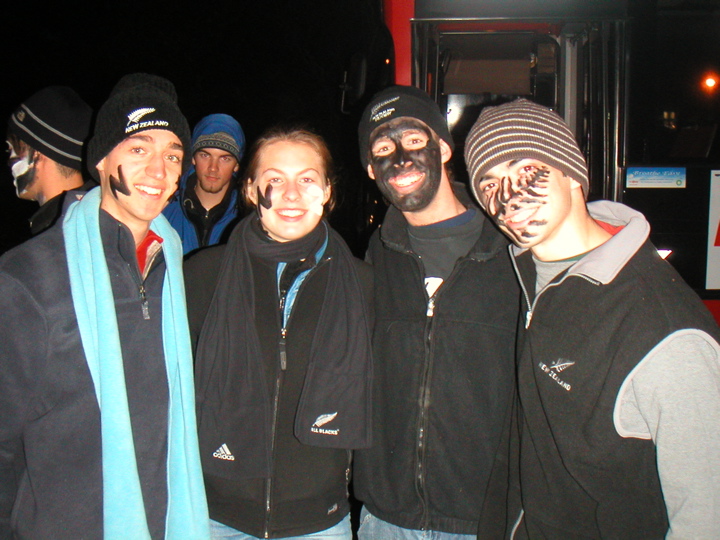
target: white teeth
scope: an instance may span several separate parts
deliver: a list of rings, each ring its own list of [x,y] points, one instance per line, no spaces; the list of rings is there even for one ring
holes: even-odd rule
[[[402,188],[411,185],[416,182],[421,178],[421,175],[411,175],[407,176],[404,176],[400,178],[394,178],[394,184],[398,187]]]
[[[162,190],[158,188],[153,188],[148,186],[140,185],[136,185],[135,188],[150,195],[154,195],[154,196],[162,194]]]
[[[278,213],[283,216],[288,217],[298,217],[304,214],[305,210],[295,209],[287,209],[285,210],[279,210]]]

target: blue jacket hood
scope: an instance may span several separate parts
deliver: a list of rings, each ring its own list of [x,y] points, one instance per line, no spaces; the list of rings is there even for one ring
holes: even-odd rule
[[[234,138],[240,150],[240,159],[244,154],[245,146],[246,142],[244,133],[240,125],[232,116],[225,114],[211,114],[201,119],[193,129],[191,145],[194,146],[200,136],[221,132],[226,133]]]
[[[190,153],[199,137],[219,132],[226,133],[234,138],[239,148],[240,159],[242,159],[245,150],[246,142],[244,133],[239,123],[232,116],[225,114],[220,113],[208,115],[202,118],[193,128]],[[187,179],[195,172],[195,167],[191,163],[180,179],[178,192],[175,197],[181,196],[185,189],[187,183]],[[239,173],[235,173],[235,177]]]

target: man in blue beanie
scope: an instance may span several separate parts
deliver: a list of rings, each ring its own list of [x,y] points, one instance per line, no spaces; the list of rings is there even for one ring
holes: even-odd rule
[[[224,114],[212,114],[203,118],[194,128],[192,138],[192,166],[181,178],[178,192],[164,211],[164,214],[181,237],[185,254],[202,247],[217,244],[225,239],[237,220],[238,210],[238,199],[236,185],[236,179],[245,147],[245,136],[239,123],[231,116]]]

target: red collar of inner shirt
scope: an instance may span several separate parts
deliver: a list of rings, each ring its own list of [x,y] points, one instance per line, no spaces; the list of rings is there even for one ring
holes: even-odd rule
[[[162,244],[163,240],[161,237],[151,230],[149,230],[146,236],[136,248],[136,254],[141,275],[144,275],[145,271],[145,267],[149,259],[152,259],[151,254],[155,252],[156,250],[155,244]]]
[[[616,234],[625,227],[623,226],[625,225],[620,225],[616,226],[599,220],[596,220],[596,221],[600,227],[601,227],[607,232],[614,236]]]

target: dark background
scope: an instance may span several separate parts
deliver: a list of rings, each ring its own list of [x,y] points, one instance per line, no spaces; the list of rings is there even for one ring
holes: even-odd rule
[[[370,91],[389,83],[390,68],[384,63],[392,48],[389,35],[381,22],[380,2],[372,0],[220,0],[205,2],[147,0],[143,1],[51,2],[33,0],[8,3],[1,9],[0,38],[5,52],[2,84],[0,88],[0,119],[3,131],[10,114],[25,99],[46,85],[71,85],[95,110],[104,102],[117,79],[129,72],[150,72],[169,78],[176,86],[180,106],[192,127],[204,115],[221,112],[234,116],[243,127],[249,144],[265,129],[278,122],[304,124],[323,135],[329,144],[339,177],[339,204],[332,222],[349,241],[359,246],[366,240],[367,205],[377,200],[374,187],[362,170],[357,154],[356,131],[360,105],[343,114],[339,103],[344,74],[354,55],[363,54],[374,67],[367,80]],[[37,203],[17,200],[8,166],[0,166],[0,253],[28,237],[27,219],[37,208]]]
[[[266,128],[278,122],[304,123],[326,137],[337,163],[339,206],[331,219],[358,254],[362,252],[369,232],[382,215],[382,203],[358,161],[356,134],[358,117],[370,94],[391,82],[392,43],[382,21],[381,0],[218,0],[213,2],[157,1],[42,2],[31,0],[6,3],[0,10],[0,39],[5,53],[0,98],[0,122],[5,122],[14,108],[38,89],[51,84],[70,85],[95,109],[103,103],[115,82],[124,74],[141,70],[165,76],[176,84],[180,106],[192,126],[204,115],[219,112],[231,114],[240,122],[250,143]],[[720,92],[708,96],[699,90],[699,76],[706,71],[720,72],[720,2],[716,0],[642,0],[643,8],[632,24],[640,39],[632,55],[629,164],[705,164],[719,161],[717,140],[710,156],[701,158],[671,157],[680,127],[718,123]],[[8,167],[0,165],[0,253],[28,237],[27,219],[38,205],[16,199]],[[368,59],[367,95],[341,112],[341,87],[345,71],[360,55]],[[662,124],[663,111],[675,111],[677,120],[674,130]]]

